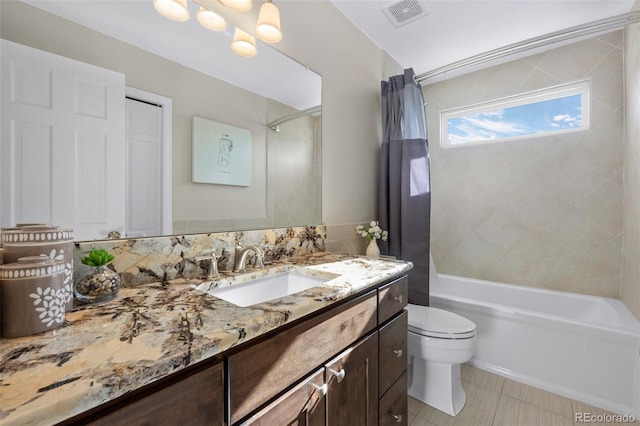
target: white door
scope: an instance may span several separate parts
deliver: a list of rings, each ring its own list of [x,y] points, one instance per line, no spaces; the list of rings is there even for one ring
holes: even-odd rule
[[[18,223],[46,223],[73,228],[76,240],[103,238],[112,230],[124,231],[125,219],[125,94],[125,75],[0,39],[1,63],[1,91],[0,166],[1,186],[0,222],[2,226],[12,226]]]
[[[126,105],[127,156],[128,160],[126,223],[126,237],[155,236],[162,234],[162,116],[162,110],[161,106],[134,99],[127,98]]]

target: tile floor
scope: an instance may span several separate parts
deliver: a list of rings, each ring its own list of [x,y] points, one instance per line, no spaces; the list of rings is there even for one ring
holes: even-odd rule
[[[455,418],[409,397],[409,426],[551,426],[610,425],[615,424],[640,425],[638,419],[633,423],[600,423],[576,421],[576,413],[589,413],[594,416],[613,413],[505,378],[464,364],[461,370],[463,385],[467,395],[467,401],[463,410]]]

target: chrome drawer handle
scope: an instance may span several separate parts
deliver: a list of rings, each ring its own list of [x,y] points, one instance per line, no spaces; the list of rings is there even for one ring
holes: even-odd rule
[[[401,294],[398,295],[393,298],[393,300],[399,303],[402,303],[403,302],[403,298]]]
[[[403,418],[403,416],[398,414],[391,414],[391,416],[395,421],[397,423],[401,423]]]
[[[329,369],[329,372],[335,376],[339,384],[342,380],[343,380],[346,374],[345,370],[342,367],[341,370],[338,372],[332,369]]]
[[[321,386],[316,385],[312,383],[310,384],[315,388],[315,392],[319,394],[321,398],[327,394],[328,387],[326,383]]]
[[[398,350],[393,350],[393,352],[398,358],[402,357],[403,353],[403,350],[401,349],[396,349]]]

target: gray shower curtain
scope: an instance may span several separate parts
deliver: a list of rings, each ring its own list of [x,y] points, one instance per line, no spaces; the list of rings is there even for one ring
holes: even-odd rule
[[[429,253],[431,196],[430,191],[429,156],[424,100],[421,87],[416,80],[413,69],[406,69],[403,75],[394,76],[381,84],[382,98],[382,114],[383,136],[381,152],[379,205],[379,220],[382,228],[389,231],[388,241],[381,243],[381,252],[405,260],[413,262],[414,267],[409,273],[409,303],[424,305],[429,305]]]

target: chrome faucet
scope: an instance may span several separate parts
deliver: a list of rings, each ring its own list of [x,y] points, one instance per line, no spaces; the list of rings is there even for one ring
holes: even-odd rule
[[[244,248],[239,245],[237,245],[235,249],[235,256],[234,267],[233,272],[246,272],[246,267],[247,259],[249,252],[253,251],[255,254],[255,261],[254,265],[258,268],[264,268],[264,252],[258,247],[254,245],[246,248]]]
[[[201,255],[195,258],[196,263],[203,261],[209,260],[211,265],[210,264],[209,272],[206,279],[211,279],[220,277],[218,270],[217,259],[214,248],[208,249],[203,251]]]

